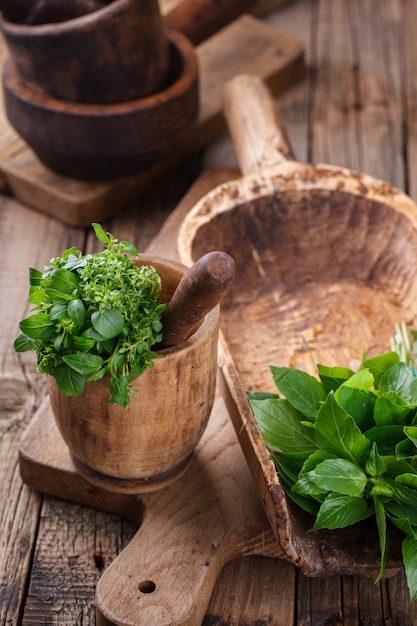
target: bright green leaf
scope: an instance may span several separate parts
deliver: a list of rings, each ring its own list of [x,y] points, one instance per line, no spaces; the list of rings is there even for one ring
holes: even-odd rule
[[[376,443],[378,450],[381,455],[395,455],[395,447],[404,437],[403,427],[398,425],[393,425],[389,426],[384,426],[374,427],[365,431],[365,435],[372,443]]]
[[[363,435],[353,419],[343,408],[339,406],[335,400],[333,393],[330,393],[327,399],[318,412],[315,424],[316,436],[318,444],[328,452],[337,457],[345,458],[355,462],[360,463],[362,457],[370,451],[371,444],[369,440]]]
[[[378,452],[377,446],[374,441],[370,453],[366,461],[365,466],[365,470],[368,475],[372,477],[380,476],[387,470],[387,466],[385,462],[381,457]]]
[[[379,390],[382,392],[394,392],[404,398],[409,398],[410,392],[410,387],[414,380],[414,377],[409,367],[407,367],[404,363],[400,362],[384,372],[379,381]]]
[[[66,365],[62,364],[55,369],[54,376],[58,386],[67,396],[79,396],[84,389],[85,383],[85,376]]]
[[[349,496],[341,494],[331,493],[322,503],[316,517],[312,530],[317,530],[325,528],[330,529],[335,529],[344,528],[367,518],[373,513],[373,508],[368,507],[366,500],[362,498]]]
[[[415,601],[417,598],[417,540],[412,537],[407,537],[403,540],[402,547],[402,553],[408,587],[409,587],[411,601]]]
[[[29,268],[29,282],[30,286],[39,286],[41,285],[42,277],[42,272],[34,268]]]
[[[22,332],[32,339],[41,340],[39,339],[46,340],[52,338],[54,331],[53,323],[46,313],[36,313],[21,321],[19,325]]]
[[[366,486],[368,479],[366,475],[363,471],[357,464],[345,459],[336,458],[325,460],[318,464],[314,470],[310,471],[308,475],[310,480],[315,483],[318,487],[326,491],[330,491],[354,497],[358,497],[362,495]]]
[[[294,407],[309,419],[314,420],[320,407],[320,403],[324,401],[326,397],[326,392],[322,383],[315,378],[300,370],[284,367],[269,366],[276,386],[279,390]]]
[[[285,400],[279,399],[251,400],[250,403],[256,421],[265,440],[266,445],[272,450],[283,452],[290,455],[295,459],[302,460],[306,458],[317,449],[314,430],[302,424],[303,415],[293,407]]]
[[[63,268],[59,268],[54,270],[50,273],[48,278],[52,281],[51,289],[59,291],[68,294],[72,294],[78,288],[79,284],[79,279],[77,275],[69,270]]]
[[[82,301],[78,299],[71,301],[68,305],[67,310],[69,317],[76,322],[76,324],[80,326],[84,323],[85,315],[85,307]]]
[[[116,403],[121,405],[126,408],[129,403],[129,394],[128,383],[126,377],[121,376],[119,379],[111,378],[109,385],[111,394],[111,398],[109,399],[109,403]]]
[[[379,582],[382,578],[384,574],[385,570],[387,557],[388,547],[388,541],[386,523],[386,518],[384,506],[378,498],[374,497],[373,499],[374,503],[374,507],[377,526],[378,532],[379,542],[381,557],[381,562],[379,574],[375,580],[375,583]]]
[[[28,337],[24,334],[22,333],[15,339],[14,344],[14,348],[16,352],[24,352],[32,350],[34,346],[33,341]]]
[[[319,377],[324,387],[326,392],[335,391],[343,383],[355,373],[350,368],[338,367],[330,367],[318,364],[317,366]]]
[[[400,362],[399,355],[395,352],[388,352],[386,354],[369,359],[365,359],[362,363],[362,367],[368,368],[371,373],[373,374],[375,383],[375,387],[378,388],[380,379],[387,369]]]
[[[391,391],[382,393],[376,400],[374,412],[374,418],[376,426],[387,426],[395,424],[402,425],[406,423],[407,418],[410,414],[413,407],[408,404],[405,399],[400,396],[396,393]]]
[[[94,230],[96,238],[102,243],[106,245],[108,245],[107,244],[109,240],[109,236],[104,230],[102,226],[98,223],[92,223],[92,226]]]
[[[121,333],[125,324],[124,318],[121,312],[116,309],[110,309],[101,313],[97,311],[94,312],[91,317],[91,321],[94,328],[103,338],[108,339],[115,337]]]
[[[100,369],[103,364],[103,360],[100,356],[92,354],[84,353],[76,353],[78,354],[66,355],[62,357],[64,363],[74,370],[82,374],[87,375],[91,374]]]

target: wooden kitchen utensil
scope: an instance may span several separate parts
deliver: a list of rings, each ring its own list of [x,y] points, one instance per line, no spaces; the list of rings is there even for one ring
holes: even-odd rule
[[[260,78],[240,76],[231,81],[226,90],[225,111],[244,178],[219,186],[199,202],[185,219],[179,235],[180,256],[185,265],[213,249],[227,251],[236,261],[236,278],[222,305],[221,387],[238,436],[278,543],[286,555],[307,575],[351,574],[374,577],[379,571],[379,549],[377,531],[371,520],[342,530],[309,532],[313,518],[287,500],[251,412],[245,390],[276,391],[268,365],[297,367],[313,374],[317,364],[348,366],[360,359],[365,349],[369,356],[388,351],[395,324],[403,319],[410,323],[417,322],[417,283],[414,276],[417,259],[417,208],[410,198],[386,182],[336,166],[303,164],[293,160],[275,111],[275,102]],[[401,565],[400,535],[392,528],[388,567],[391,574]]]
[[[234,277],[235,267],[233,259],[226,253],[213,251],[198,259],[181,280],[167,306],[162,319],[163,325],[163,339],[158,348],[173,346],[185,341],[194,331],[205,315],[221,301],[230,287]]]

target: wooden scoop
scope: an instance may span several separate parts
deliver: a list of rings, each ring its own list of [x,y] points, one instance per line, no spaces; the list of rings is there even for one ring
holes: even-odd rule
[[[163,324],[163,341],[158,345],[159,349],[177,345],[188,338],[194,331],[205,315],[219,303],[227,292],[233,280],[235,271],[235,265],[231,256],[222,252],[213,251],[205,255],[194,264],[183,277],[167,306],[162,320]]]
[[[268,365],[291,366],[316,374],[316,363],[355,367],[365,349],[370,356],[388,351],[396,323],[403,319],[413,325],[417,320],[417,282],[414,277],[417,260],[417,208],[410,198],[384,181],[340,167],[299,163],[294,160],[278,119],[272,96],[260,79],[246,75],[237,77],[228,84],[225,96],[225,111],[230,131],[244,176],[238,180],[222,184],[199,201],[184,220],[179,235],[178,245],[182,262],[187,265],[210,249],[224,250],[233,256],[236,264],[235,280],[222,305],[220,364],[221,368],[220,384],[228,408],[273,531],[286,555],[307,575],[349,574],[374,577],[379,569],[379,549],[374,519],[342,530],[309,533],[313,519],[287,499],[251,412],[245,393],[249,390],[276,391]],[[392,530],[387,575],[402,564],[399,534]]]

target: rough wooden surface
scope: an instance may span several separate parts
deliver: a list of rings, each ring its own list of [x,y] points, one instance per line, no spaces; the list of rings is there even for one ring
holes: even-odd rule
[[[30,355],[15,356],[11,343],[17,331],[17,323],[26,313],[27,266],[40,266],[69,244],[95,249],[91,237],[26,208],[14,200],[3,196],[0,202],[2,260],[0,278],[2,295],[1,372],[0,502],[0,624],[94,625],[94,587],[102,572],[135,533],[137,528],[108,514],[38,494],[23,486],[17,468],[17,449],[21,433],[44,396],[45,388]],[[301,37],[308,52],[309,71],[303,80],[278,98],[280,112],[298,160],[338,164],[364,171],[401,187],[417,201],[415,175],[417,94],[415,90],[416,62],[415,20],[417,13],[417,0],[366,0],[296,0],[268,15],[268,21],[280,29]],[[266,623],[275,626],[303,625],[386,626],[407,626],[417,622],[417,607],[409,603],[403,573],[375,586],[373,582],[352,577],[307,578],[285,561],[261,557],[247,557],[232,562],[223,569],[203,623],[209,625],[253,626]],[[143,251],[198,171],[198,163],[190,163],[148,192],[104,225],[122,239],[132,239]],[[229,139],[225,136],[206,151],[203,164],[236,164]]]

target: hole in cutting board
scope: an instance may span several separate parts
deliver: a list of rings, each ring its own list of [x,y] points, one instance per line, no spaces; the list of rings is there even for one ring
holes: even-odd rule
[[[149,580],[145,580],[141,582],[140,582],[138,586],[139,590],[143,593],[147,593],[146,594],[154,592],[156,589],[156,585],[153,581]]]

